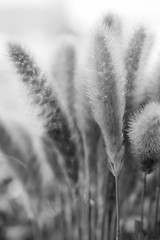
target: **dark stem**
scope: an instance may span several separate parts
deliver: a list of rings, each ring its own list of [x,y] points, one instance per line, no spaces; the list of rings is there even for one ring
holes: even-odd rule
[[[109,203],[108,199],[109,191],[109,172],[107,172],[106,183],[105,193],[104,204],[104,209],[102,219],[101,235],[101,240],[104,240],[105,230],[105,225],[107,216],[107,212]],[[108,221],[107,222],[107,227],[106,225],[107,230],[107,234],[109,232]]]
[[[111,220],[110,227],[110,233],[109,238],[105,238],[108,240],[108,239],[111,240],[115,240],[116,234],[117,236],[117,232],[115,232],[115,230],[117,223],[117,218],[116,207],[116,205],[111,213],[111,217],[110,220],[111,218],[110,222]]]
[[[88,143],[86,137],[83,138],[84,146],[84,152],[85,156],[84,160],[85,178],[85,192],[88,203],[87,201],[87,210],[85,214],[87,215],[87,221],[86,223],[88,240],[91,240],[91,213],[90,196],[90,169],[89,171],[90,167],[89,165],[90,157],[90,150],[88,146]]]
[[[76,219],[78,226],[78,240],[82,240],[83,238],[83,234],[82,219],[82,211],[83,207],[82,209],[83,202],[82,202],[80,193],[78,191],[78,195],[77,199],[81,201],[76,201]]]
[[[91,196],[90,191],[89,189],[89,193],[88,206],[88,240],[91,240],[92,238],[92,228],[91,219],[92,207],[90,201],[91,197],[90,194]]]
[[[105,181],[105,187],[106,185],[104,196],[105,194],[104,201],[104,208],[102,218],[101,236],[101,240],[108,239],[110,239],[111,225],[112,217],[115,205],[115,193],[114,195],[115,189],[115,182],[114,178],[109,169],[108,168],[107,175]]]
[[[33,219],[31,224],[32,224],[33,233],[34,237],[34,240],[42,240],[42,236],[41,231],[38,225],[37,220]]]
[[[158,215],[159,203],[160,193],[160,189],[159,174],[159,169],[157,169],[155,176],[156,174],[156,198],[155,213],[155,227],[154,232],[155,240],[157,240],[157,239],[158,235],[157,237],[158,223]]]
[[[119,195],[119,190],[118,177],[119,179],[118,175],[115,175],[115,181],[116,195],[116,214],[117,218],[116,231],[116,240],[120,240],[120,210]]]
[[[144,172],[143,175],[143,189],[141,203],[141,240],[143,240],[144,236],[143,234],[144,224],[144,203],[146,192],[146,172]]]

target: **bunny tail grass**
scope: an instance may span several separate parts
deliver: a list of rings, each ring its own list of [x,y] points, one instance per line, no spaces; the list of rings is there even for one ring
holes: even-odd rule
[[[88,59],[88,66],[89,70],[86,78],[87,84],[87,92],[90,103],[91,109],[95,120],[98,124],[100,128],[105,141],[106,151],[111,172],[112,172],[115,178],[116,194],[116,208],[117,218],[116,239],[119,240],[120,238],[120,219],[119,196],[118,177],[121,171],[123,163],[124,148],[123,141],[123,120],[125,108],[125,69],[123,65],[123,59],[122,54],[120,50],[120,45],[112,31],[112,29],[101,23],[96,29],[93,35],[92,39],[90,43],[90,49]]]
[[[128,132],[132,150],[136,157],[138,161],[138,163],[141,167],[143,171],[150,173],[157,162],[158,162],[160,153],[160,105],[157,103],[152,102],[147,105],[141,110],[134,115],[130,120]]]
[[[53,86],[57,93],[57,98],[63,111],[67,117],[68,122],[71,129],[73,133],[73,136],[76,142],[77,142],[77,146],[79,153],[82,153],[82,139],[79,128],[77,123],[75,107],[75,75],[77,64],[77,59],[76,44],[74,39],[70,37],[64,36],[66,37],[62,38],[57,51],[55,55],[55,61],[52,66]]]
[[[52,70],[53,76],[53,83],[57,85],[55,86],[57,90],[60,95],[59,97],[59,101],[61,101],[62,106],[68,117],[71,123],[72,126],[73,124],[73,118],[75,119],[74,107],[75,91],[74,81],[76,64],[76,51],[75,44],[73,40],[73,39],[65,37],[67,38],[63,39],[60,45],[56,54],[55,62],[52,67],[54,69]]]
[[[160,68],[159,70],[160,63],[160,59],[159,55],[156,63],[148,78],[148,80],[147,85],[148,83],[146,90],[147,88],[147,94],[146,94],[148,99],[147,99],[149,103],[149,101],[153,101],[160,102]]]
[[[121,18],[118,16],[114,14],[110,13],[109,13],[104,17],[103,21],[105,26],[106,24],[107,28],[111,28],[116,37],[121,39],[122,35],[122,25]]]
[[[139,99],[141,99],[141,93],[143,86],[144,80],[144,74],[146,66],[146,64],[151,52],[153,44],[153,39],[152,35],[148,33],[146,29],[142,26],[136,30],[135,31],[129,42],[128,47],[126,50],[125,58],[125,62],[127,73],[127,103],[127,110],[133,109],[135,104],[136,106],[138,103]]]
[[[108,160],[111,168],[112,173],[115,175],[119,175],[122,165],[122,160],[124,152],[123,139],[123,119],[125,108],[125,70],[123,64],[123,60],[119,49],[119,45],[116,40],[111,30],[103,25],[97,27],[92,40],[90,44],[91,46],[91,50],[89,53],[88,63],[89,70],[86,78],[87,84],[87,92],[89,99],[93,115],[101,130],[103,135],[106,147],[106,151],[108,156]]]
[[[73,181],[77,181],[78,162],[76,156],[76,146],[72,138],[72,136],[67,119],[63,113],[56,98],[56,94],[51,86],[47,82],[46,75],[42,74],[40,70],[36,65],[35,61],[26,52],[19,44],[13,44],[9,43],[8,48],[10,57],[17,70],[18,74],[21,76],[23,84],[26,88],[26,94],[28,94],[28,102],[31,98],[31,104],[37,107],[37,114],[41,120],[42,118],[44,128],[45,128],[49,135],[55,142],[57,147],[63,155],[65,159],[66,168],[68,172],[69,178],[73,180]]]

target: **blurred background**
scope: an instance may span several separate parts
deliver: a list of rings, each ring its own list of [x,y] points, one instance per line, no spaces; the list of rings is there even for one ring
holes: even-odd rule
[[[159,0],[140,1],[138,0],[131,1],[123,0],[113,0],[109,1],[103,0],[38,0],[1,0],[0,3],[0,79],[1,88],[0,86],[0,104],[8,108],[15,108],[15,101],[12,100],[16,98],[16,96],[13,97],[15,91],[10,91],[10,79],[14,77],[10,70],[9,72],[8,60],[5,59],[6,56],[5,45],[7,41],[16,40],[26,43],[27,47],[31,48],[46,69],[51,53],[51,51],[54,47],[54,39],[58,36],[64,33],[72,33],[80,37],[92,29],[95,21],[108,12],[113,12],[118,14],[123,17],[125,23],[128,28],[132,27],[131,23],[139,22],[148,26],[155,34],[157,39],[159,36],[159,25],[160,21],[159,6]]]
[[[57,45],[57,39],[64,34],[70,34],[78,39],[79,48],[81,48],[81,43],[85,37],[94,27],[96,21],[109,12],[116,13],[122,17],[128,34],[132,30],[132,26],[136,24],[143,24],[148,27],[155,37],[155,42],[153,56],[159,52],[160,48],[160,8],[158,0],[136,0],[132,1],[122,0],[0,0],[0,110],[6,112],[12,112],[16,115],[22,117],[24,112],[23,106],[19,101],[19,97],[16,89],[14,80],[17,76],[10,61],[9,60],[6,45],[9,42],[15,41],[22,42],[23,45],[27,47],[45,71],[47,71],[49,66],[52,61],[53,55]],[[1,194],[0,209],[10,211],[10,205],[7,200],[20,198],[23,194],[23,199],[24,197],[23,188],[19,182],[14,181],[6,194]],[[16,228],[10,229],[8,238],[3,239],[23,239],[21,236],[27,230],[21,226],[20,237],[13,232],[19,233]],[[9,171],[10,168],[2,161],[0,170],[0,182],[4,175],[5,180],[8,176],[13,175]],[[13,133],[19,141],[17,145],[21,147],[21,138],[18,139],[16,129]],[[24,223],[25,221],[25,213],[23,211],[19,217],[21,223],[24,217]],[[133,221],[130,223],[127,218],[127,226],[129,229],[133,228]],[[21,207],[19,206],[15,210],[12,215],[16,217],[16,211]],[[13,219],[10,225],[12,226],[15,220]],[[53,208],[52,215],[56,214]],[[45,221],[49,218],[44,216]],[[139,193],[139,188],[137,188],[137,192]],[[1,227],[1,218],[0,220],[0,229]],[[133,194],[132,198],[136,199]],[[58,219],[59,223],[62,219]],[[64,229],[62,225],[60,229]],[[25,113],[23,118],[26,118]],[[3,188],[0,184],[0,189]],[[55,224],[55,229],[58,227]],[[61,238],[56,237],[56,240]],[[27,125],[30,126],[27,121]],[[146,208],[148,209],[148,204]],[[136,215],[138,211],[134,214]]]
[[[126,0],[113,0],[109,1],[103,0],[39,0],[1,0],[0,4],[0,79],[1,88],[0,89],[0,94],[1,104],[7,107],[13,106],[12,94],[7,94],[4,88],[7,88],[8,93],[10,84],[7,86],[7,79],[11,78],[9,71],[5,71],[8,69],[8,65],[5,61],[4,57],[6,53],[4,49],[4,45],[7,41],[15,38],[26,42],[27,46],[30,45],[35,52],[40,60],[45,64],[48,58],[48,55],[52,46],[54,45],[53,41],[57,35],[66,32],[70,32],[79,35],[81,35],[90,30],[94,25],[94,21],[109,11],[114,12],[124,17],[126,23],[137,22],[143,22],[156,32],[156,36],[158,37],[159,33],[160,13],[159,15],[159,0],[147,0],[149,1],[141,0],[128,1]],[[8,72],[8,76],[6,76],[6,72]]]

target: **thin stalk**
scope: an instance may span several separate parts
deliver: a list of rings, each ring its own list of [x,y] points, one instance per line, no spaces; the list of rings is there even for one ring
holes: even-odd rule
[[[157,240],[157,239],[158,235],[157,237],[158,223],[158,215],[159,203],[160,193],[160,189],[159,174],[159,168],[156,172],[156,197],[155,212],[155,222],[154,226],[155,224],[154,234],[155,240]]]
[[[33,232],[34,238],[34,240],[43,240],[42,236],[41,231],[39,228],[38,223],[37,225],[37,220],[33,219],[31,223],[32,225]]]
[[[149,199],[149,203],[148,210],[149,208],[147,215],[147,226],[148,232],[152,232],[153,227],[152,227],[151,223],[152,225],[152,221],[150,221],[150,217],[152,213],[152,211],[154,204],[154,200],[153,202],[152,198]]]
[[[105,189],[104,207],[104,209],[102,219],[101,237],[101,240],[104,240],[105,232],[105,228],[108,235],[108,240],[109,238],[109,215],[108,211],[109,201],[109,194],[110,190],[109,187],[109,181],[110,181],[109,177],[110,175],[109,176],[110,173],[108,169],[107,174],[105,181],[106,188]],[[107,226],[104,225],[107,223]],[[106,220],[107,218],[107,222]]]
[[[71,240],[75,239],[79,239],[80,240],[81,238],[81,226],[80,224],[81,220],[79,211],[80,205],[79,200],[78,202],[78,197],[75,197],[71,196],[73,197],[68,200],[72,201],[73,204],[71,206],[71,220],[70,225],[71,223],[70,230],[70,235],[69,235]]]
[[[88,240],[91,240],[92,238],[92,218],[91,220],[92,216],[92,207],[90,202],[91,196],[90,195],[90,191],[89,189],[89,193],[88,206],[89,204],[88,209]]]
[[[116,207],[116,205],[111,213],[110,222],[111,222],[110,225],[110,231],[109,238],[105,238],[108,240],[114,240],[116,236],[115,229],[117,222],[117,218]]]
[[[76,219],[78,226],[78,240],[82,240],[83,238],[83,233],[82,222],[82,218],[83,204],[81,200],[81,197],[78,192],[78,196],[80,201],[76,201]]]
[[[157,239],[157,235],[158,225],[158,214],[159,200],[159,194],[160,192],[159,187],[156,187],[156,202],[155,217],[155,228],[154,232],[155,240]]]
[[[120,240],[120,208],[119,193],[119,188],[118,179],[118,175],[115,175],[115,181],[116,195],[116,214],[117,218],[116,229],[116,240]]]
[[[144,203],[146,192],[146,172],[144,172],[143,175],[143,189],[141,203],[141,240],[143,240],[144,236],[143,234],[144,224]]]
[[[87,204],[87,209],[86,213],[87,217],[86,220],[87,218],[86,228],[87,226],[87,237],[88,235],[87,239],[90,240],[91,240],[91,213],[90,196],[90,169],[89,171],[90,167],[89,165],[90,155],[90,151],[88,146],[88,142],[87,141],[86,136],[83,137],[84,149],[85,156],[84,159],[85,175],[85,192],[88,203]]]
[[[96,212],[96,223],[95,240],[97,240],[101,239],[102,224],[103,214],[102,201],[103,203],[103,191],[104,177],[106,176],[104,173],[104,159],[105,153],[104,155],[103,139],[101,136],[98,143],[97,152],[97,160],[98,158],[97,165],[97,180],[96,197],[96,206],[95,204]],[[109,171],[107,167],[107,176]]]

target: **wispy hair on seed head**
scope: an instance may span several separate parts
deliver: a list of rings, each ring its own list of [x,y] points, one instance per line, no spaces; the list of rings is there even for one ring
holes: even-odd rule
[[[149,73],[148,80],[146,86],[146,95],[147,101],[153,101],[160,102],[160,58],[159,55],[156,63],[154,67],[153,65],[153,70]]]
[[[129,110],[137,107],[139,103],[140,101],[141,103],[141,94],[144,94],[143,89],[146,66],[148,59],[151,53],[151,51],[153,44],[153,37],[147,30],[143,25],[135,30],[128,44],[128,48],[126,50],[125,58],[125,62],[127,73],[127,109]]]
[[[28,54],[26,52],[19,44],[9,44],[8,48],[10,57],[17,70],[18,74],[21,76],[23,84],[26,88],[26,92],[28,95],[28,100],[31,104],[37,108],[38,116],[42,120],[43,126],[46,131],[56,144],[56,145],[64,157],[66,162],[69,166],[75,170],[69,172],[71,179],[73,174],[76,179],[77,166],[76,151],[76,147],[75,143],[72,138],[72,134],[68,123],[67,118],[60,105],[57,99],[56,93],[49,82],[47,80],[46,75],[42,74],[40,68],[36,64],[33,58]]]
[[[128,133],[131,144],[131,147],[140,164],[141,164],[144,170],[149,171],[152,166],[159,160],[160,150],[160,106],[158,103],[152,102],[148,104],[142,109],[133,115],[130,120]]]
[[[67,36],[65,38],[61,39],[58,49],[55,55],[55,60],[52,66],[52,68],[53,84],[56,89],[58,93],[59,101],[63,109],[63,110],[66,114],[69,121],[71,125],[71,127],[73,127],[75,119],[74,105],[75,103],[75,85],[74,81],[76,68],[76,46],[74,41],[71,37]]]
[[[122,31],[123,33],[122,24],[122,20],[117,14],[109,13],[105,16],[104,17],[103,22],[106,27],[112,29],[113,34],[115,34],[115,38],[116,36],[118,41],[119,39],[119,43],[122,43]]]
[[[122,151],[123,153],[123,120],[125,108],[125,69],[123,63],[123,59],[119,44],[113,33],[111,28],[109,28],[103,24],[99,24],[95,30],[92,37],[91,42],[91,47],[89,52],[88,63],[88,68],[86,80],[87,82],[87,92],[90,102],[91,107],[94,117],[101,129],[105,141],[108,157],[112,164],[116,166],[116,172],[121,161],[117,162],[115,158],[116,153],[118,155]]]

